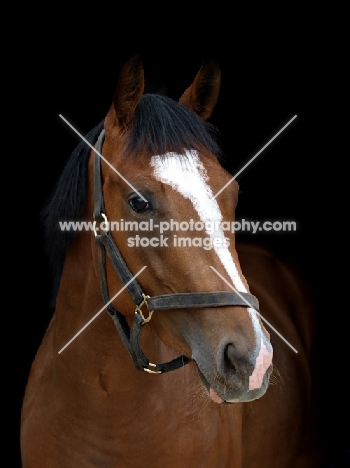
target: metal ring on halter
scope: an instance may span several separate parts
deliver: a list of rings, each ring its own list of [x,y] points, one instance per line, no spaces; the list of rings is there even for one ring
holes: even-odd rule
[[[103,218],[104,219],[103,223],[105,224],[106,228],[107,229],[102,229],[102,231],[106,232],[106,233],[110,231],[110,224],[107,217],[104,213],[100,213],[100,214]],[[95,237],[98,235],[96,227],[97,220],[93,221],[93,230]]]
[[[149,310],[147,301],[150,297],[149,295],[145,295],[143,292],[142,295],[143,299],[139,305],[136,305],[135,310],[135,314],[139,314],[141,316],[142,320],[142,324],[146,323],[150,321],[153,314],[154,310]],[[147,318],[145,318],[142,312],[141,307],[145,304],[146,304],[149,314]],[[154,371],[149,371],[152,372]]]

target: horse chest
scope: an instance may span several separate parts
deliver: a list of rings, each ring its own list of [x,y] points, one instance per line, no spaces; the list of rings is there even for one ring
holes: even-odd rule
[[[75,385],[70,389],[65,386],[65,397],[56,387],[56,396],[50,400],[42,395],[37,396],[43,400],[40,405],[43,409],[42,413],[36,414],[36,420],[33,424],[32,414],[27,417],[32,420],[30,429],[31,437],[35,434],[40,443],[33,458],[44,466],[48,462],[52,468],[83,466],[89,468],[105,466],[112,467],[128,467],[137,468],[141,466],[164,467],[185,467],[200,466],[204,468],[240,467],[239,461],[241,452],[240,430],[239,417],[230,409],[226,415],[224,411],[218,411],[214,404],[205,405],[199,397],[195,399],[186,397],[182,401],[173,397],[166,400],[159,394],[147,395],[132,402],[116,394],[108,395],[95,388]],[[52,382],[50,382],[45,393],[49,396]],[[75,397],[70,399],[70,394]]]

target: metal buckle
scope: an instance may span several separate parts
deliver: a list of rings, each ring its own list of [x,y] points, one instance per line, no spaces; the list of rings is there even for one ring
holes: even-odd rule
[[[143,299],[139,305],[136,305],[135,310],[135,314],[137,314],[137,313],[141,316],[142,320],[142,323],[146,323],[150,321],[153,314],[154,310],[149,310],[147,301],[150,297],[149,295],[145,295],[143,292],[142,295]],[[141,309],[144,304],[146,304],[148,311],[149,314],[147,318],[144,316]]]
[[[144,367],[143,366],[143,370],[146,372],[153,374],[160,374],[163,372],[161,371],[155,371],[151,369]],[[156,364],[154,364],[150,362],[149,363],[148,365],[152,367],[156,367]]]

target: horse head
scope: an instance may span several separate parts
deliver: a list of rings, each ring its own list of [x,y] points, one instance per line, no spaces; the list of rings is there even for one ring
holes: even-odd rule
[[[112,104],[104,121],[104,139],[101,148],[101,187],[105,211],[112,237],[130,271],[134,273],[144,269],[137,279],[143,291],[150,297],[166,297],[186,298],[186,302],[157,311],[140,325],[147,325],[163,343],[195,363],[201,381],[211,399],[217,403],[250,401],[260,397],[266,392],[272,368],[272,349],[268,333],[262,324],[257,304],[250,301],[249,287],[240,266],[235,246],[235,234],[232,229],[238,197],[238,184],[222,166],[217,143],[211,132],[212,127],[208,120],[218,100],[220,84],[220,70],[215,60],[204,61],[194,80],[177,102],[161,94],[145,93],[144,70],[140,56],[133,56],[122,68]],[[113,306],[125,316],[128,323],[132,323],[134,307],[127,290],[113,300]],[[111,298],[123,285],[108,259],[106,265],[106,279]],[[221,301],[222,295],[234,293],[243,299],[235,305]],[[94,249],[95,270],[99,272],[99,258]],[[206,299],[194,304],[202,293]]]

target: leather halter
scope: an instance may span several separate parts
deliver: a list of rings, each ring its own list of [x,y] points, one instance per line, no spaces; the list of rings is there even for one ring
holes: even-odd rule
[[[169,294],[150,297],[144,294],[140,286],[128,268],[108,228],[108,222],[105,211],[102,188],[101,167],[100,154],[101,154],[105,131],[103,129],[97,140],[94,158],[94,228],[95,238],[98,248],[98,260],[100,276],[100,285],[104,303],[115,324],[123,342],[134,362],[135,367],[139,370],[159,374],[174,370],[192,361],[192,359],[182,355],[175,359],[166,363],[154,364],[149,361],[140,348],[140,338],[142,329],[145,323],[149,322],[155,310],[160,310],[230,306],[251,307],[259,311],[259,306],[257,298],[249,293],[239,292],[241,293],[222,291],[215,292],[181,293]],[[133,323],[130,328],[125,316],[114,308],[110,302],[105,266],[106,260],[106,251],[116,272],[131,296],[136,306]],[[97,234],[95,223],[105,221],[106,228],[101,234]],[[143,305],[148,309],[148,318],[144,316],[142,310]]]

